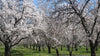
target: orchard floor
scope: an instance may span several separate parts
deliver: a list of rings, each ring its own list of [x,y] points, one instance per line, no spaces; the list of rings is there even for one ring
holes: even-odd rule
[[[56,56],[56,52],[55,49],[51,49],[51,54],[48,53],[48,49],[46,47],[44,52],[41,48],[41,51],[35,50],[30,49],[21,47],[15,47],[13,48],[12,48],[11,52],[12,56]],[[85,47],[81,47],[81,49],[80,47],[78,51],[73,51],[73,56],[90,56],[90,52],[88,53],[86,53]],[[67,50],[67,48],[63,47],[63,48],[62,52],[59,47],[59,50],[60,56],[68,56],[69,52],[65,50]],[[0,47],[0,56],[4,56],[4,47]],[[100,56],[100,49],[99,47],[97,52],[96,50],[96,55],[99,56]]]

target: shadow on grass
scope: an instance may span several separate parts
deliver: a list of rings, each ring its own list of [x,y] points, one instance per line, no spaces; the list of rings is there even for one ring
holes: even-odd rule
[[[11,56],[24,56],[24,54],[20,51],[16,50],[12,50],[11,52]]]
[[[4,56],[4,53],[0,52],[0,56]]]
[[[78,53],[92,53],[90,51],[86,52],[87,51],[81,51]]]

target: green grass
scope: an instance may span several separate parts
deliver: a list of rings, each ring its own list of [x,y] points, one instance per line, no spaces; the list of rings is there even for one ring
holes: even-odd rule
[[[38,51],[30,49],[21,47],[14,47],[16,48],[12,48],[11,52],[12,56],[48,56],[46,55],[52,56],[56,56],[56,52],[55,49],[51,49],[51,54],[48,53],[48,49],[46,47],[44,52],[42,49],[40,52],[37,50]],[[90,55],[90,51],[89,53],[86,53],[85,47],[82,47],[81,49],[80,47],[78,51],[73,51],[73,55]],[[62,52],[59,47],[59,51],[60,55],[68,55],[70,53],[66,50],[68,49],[64,47],[63,48]],[[4,47],[0,47],[0,56],[4,56]],[[97,52],[96,50],[96,55],[100,55],[100,47]]]

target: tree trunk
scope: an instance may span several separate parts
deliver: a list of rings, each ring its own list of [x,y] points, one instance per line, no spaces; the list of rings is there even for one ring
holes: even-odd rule
[[[39,51],[41,51],[41,48],[39,44],[38,48],[39,46]]]
[[[69,51],[69,55],[72,56],[72,51]]]
[[[77,44],[75,44],[75,51],[78,51]]]
[[[56,49],[57,56],[59,56],[59,52],[57,48]]]
[[[26,48],[28,48],[28,44],[26,44]]]
[[[11,56],[10,50],[11,48],[7,45],[5,45],[5,56]]]
[[[51,47],[50,46],[46,46],[48,47],[48,53],[51,53]]]
[[[61,44],[61,52],[63,50],[63,46]]]
[[[38,49],[37,46],[38,47],[36,43],[36,50]]]
[[[88,48],[86,45],[86,52],[89,53]]]
[[[89,53],[88,46],[88,42],[90,41],[86,40],[86,52]]]
[[[67,45],[67,51],[70,51],[70,47],[71,46]]]
[[[42,47],[43,51],[45,51],[44,46],[43,49]]]
[[[91,56],[96,56],[95,52],[95,48],[93,43],[90,39],[89,42],[90,44]]]
[[[96,47],[95,50],[98,51],[98,47]]]
[[[31,43],[30,45],[30,50],[31,48]]]
[[[33,45],[33,50],[35,50],[35,45]]]
[[[23,44],[23,45],[25,49],[25,44]]]
[[[96,56],[95,51],[95,49],[92,49],[91,52],[91,56]]]

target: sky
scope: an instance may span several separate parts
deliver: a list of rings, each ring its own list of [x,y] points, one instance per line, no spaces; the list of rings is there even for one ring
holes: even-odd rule
[[[37,0],[34,0],[33,4],[34,3],[36,6],[37,4]]]

